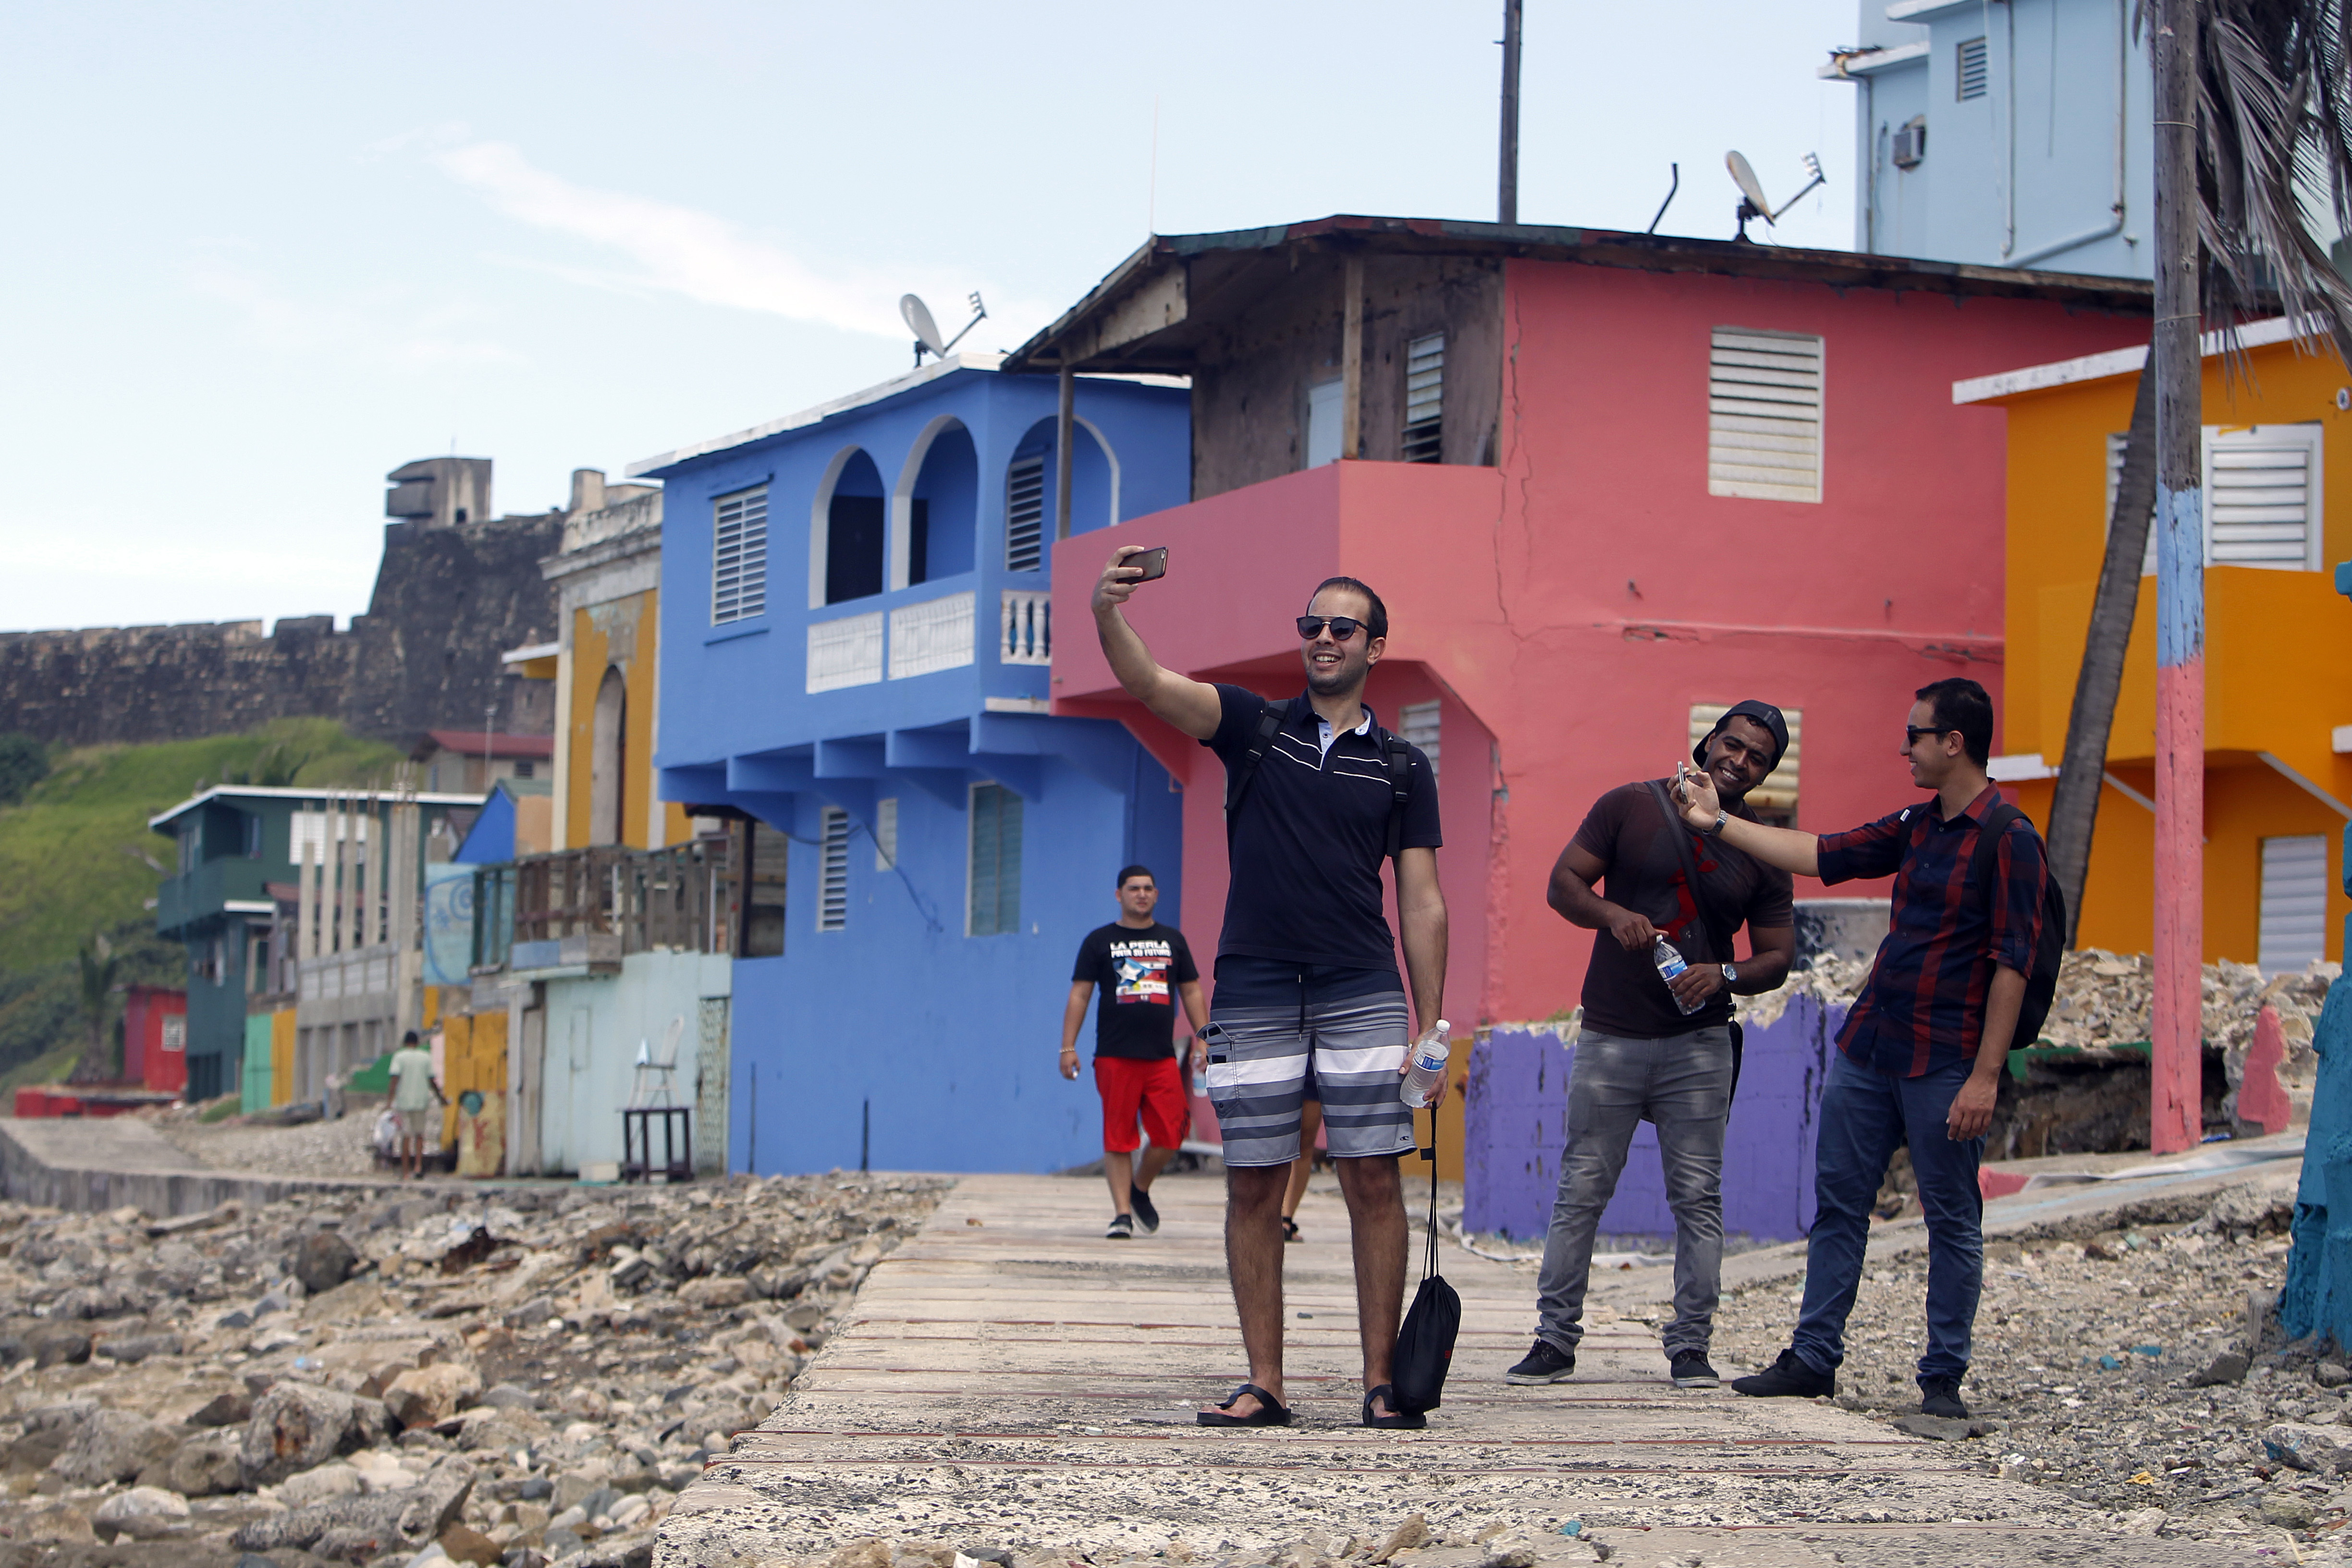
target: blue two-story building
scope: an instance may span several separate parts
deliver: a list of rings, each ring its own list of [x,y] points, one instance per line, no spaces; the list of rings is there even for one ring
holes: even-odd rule
[[[1139,860],[1160,875],[1163,920],[1180,920],[1181,803],[1166,773],[1117,721],[1049,715],[1049,572],[1053,540],[1185,502],[1191,492],[1188,394],[1179,387],[1086,377],[1069,384],[1069,461],[1059,461],[1062,391],[1052,379],[998,375],[996,355],[956,356],[793,417],[644,460],[628,472],[665,482],[658,763],[662,795],[695,812],[752,818],[733,982],[730,1163],[766,1173],[849,1167],[1038,1171],[1077,1163],[1099,1152],[1099,1110],[1089,1086],[1057,1075],[1058,1027],[1075,952],[1085,932],[1116,915],[1115,872]]]

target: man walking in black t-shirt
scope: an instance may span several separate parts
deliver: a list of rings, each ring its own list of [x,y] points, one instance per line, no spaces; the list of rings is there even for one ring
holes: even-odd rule
[[[1583,1015],[1569,1083],[1566,1143],[1538,1284],[1539,1330],[1530,1352],[1505,1374],[1512,1384],[1554,1384],[1572,1374],[1597,1225],[1614,1191],[1638,1123],[1655,1124],[1669,1204],[1675,1216],[1675,1317],[1662,1336],[1676,1387],[1717,1387],[1719,1378],[1707,1359],[1722,1258],[1721,1171],[1734,1067],[1730,995],[1766,992],[1781,985],[1795,949],[1790,876],[1681,825],[1665,780],[1624,784],[1602,795],[1554,865],[1549,902],[1567,921],[1597,931],[1582,990]],[[1770,704],[1745,700],[1729,709],[1694,752],[1728,812],[1754,820],[1743,798],[1775,769],[1788,746],[1785,717]],[[1663,938],[1689,965],[1668,984],[1654,956]],[[1741,923],[1748,925],[1752,957],[1734,962],[1731,940]]]
[[[1369,673],[1384,650],[1388,616],[1377,594],[1350,577],[1326,580],[1297,621],[1307,689],[1281,705],[1235,686],[1198,683],[1159,666],[1119,609],[1142,577],[1122,545],[1103,572],[1092,601],[1105,658],[1125,689],[1165,722],[1213,748],[1245,790],[1227,821],[1231,878],[1218,952],[1206,1067],[1207,1090],[1219,1119],[1229,1185],[1225,1247],[1251,1378],[1223,1403],[1196,1414],[1202,1426],[1287,1426],[1292,1413],[1283,1403],[1282,1201],[1301,1140],[1301,1105],[1310,1075],[1323,1105],[1327,1142],[1350,1215],[1367,1427],[1421,1427],[1425,1418],[1396,1410],[1389,1383],[1405,1277],[1406,1223],[1396,1157],[1414,1145],[1412,1115],[1399,1097],[1412,1024],[1383,909],[1382,864],[1395,848],[1397,903],[1413,1014],[1424,1031],[1440,1016],[1447,929],[1433,854],[1441,841],[1434,776],[1423,753],[1381,731],[1361,699]]]
[[[1181,931],[1155,921],[1159,893],[1151,871],[1132,864],[1119,871],[1117,888],[1121,912],[1118,921],[1093,930],[1082,942],[1065,1013],[1060,1068],[1066,1079],[1078,1077],[1077,1036],[1093,993],[1100,987],[1094,1065],[1104,1116],[1104,1172],[1116,1209],[1105,1237],[1118,1240],[1156,1232],[1160,1220],[1149,1193],[1151,1184],[1182,1143],[1190,1112],[1172,1044],[1177,998],[1195,1031],[1192,1066],[1198,1072],[1203,1052],[1197,1035],[1208,1021],[1196,966]],[[1137,1165],[1139,1116],[1150,1146]]]

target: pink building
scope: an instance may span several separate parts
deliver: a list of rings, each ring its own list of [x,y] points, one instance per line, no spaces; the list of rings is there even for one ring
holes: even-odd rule
[[[1130,617],[1169,667],[1286,696],[1303,686],[1292,619],[1324,576],[1360,576],[1385,596],[1393,628],[1369,696],[1381,720],[1437,754],[1447,846],[1439,858],[1454,931],[1445,1006],[1458,1026],[1542,1019],[1577,1004],[1589,942],[1545,906],[1551,864],[1594,798],[1615,784],[1666,773],[1716,708],[1752,695],[1781,704],[1801,729],[1796,756],[1772,782],[1790,820],[1809,829],[1844,828],[1909,803],[1896,731],[1916,687],[1963,672],[1998,690],[2003,637],[2004,428],[2000,414],[1952,404],[1955,380],[2146,342],[2149,292],[2145,283],[1586,230],[1338,217],[1241,234],[1157,237],[1007,363],[1008,371],[1184,374],[1192,380],[1193,501],[1054,545],[1054,710],[1123,719],[1185,789],[1184,919],[1200,947],[1213,943],[1225,885],[1221,767],[1212,753],[1145,716],[1115,685],[1094,637],[1087,596],[1114,544],[1170,545],[1169,576],[1138,595]],[[1884,897],[1877,883],[1834,892]]]

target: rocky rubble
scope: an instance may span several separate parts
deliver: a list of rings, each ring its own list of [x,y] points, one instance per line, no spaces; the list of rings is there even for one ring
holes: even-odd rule
[[[1972,1419],[1944,1424],[1920,1417],[1915,1363],[1924,1343],[1925,1254],[1870,1263],[1848,1326],[1848,1358],[1838,1377],[1838,1403],[1924,1436],[1951,1440],[1953,1458],[2127,1517],[2151,1533],[2222,1542],[2272,1526],[2329,1541],[2352,1514],[2352,1376],[2330,1346],[2284,1343],[2273,1305],[2284,1280],[2290,1205],[2253,1186],[2229,1190],[2202,1218],[2067,1237],[1988,1242],[1971,1373],[1962,1392]],[[1728,1372],[1766,1366],[1786,1344],[1802,1289],[1798,1279],[1727,1293],[1715,1334],[1715,1361]]]
[[[259,1208],[156,1223],[134,1210],[77,1215],[0,1205],[0,1542],[116,1543],[105,1561],[187,1564],[260,1552],[278,1563],[425,1562],[646,1568],[655,1524],[730,1434],[766,1417],[874,1264],[921,1225],[944,1179],[840,1173],[645,1189],[327,1190]]]

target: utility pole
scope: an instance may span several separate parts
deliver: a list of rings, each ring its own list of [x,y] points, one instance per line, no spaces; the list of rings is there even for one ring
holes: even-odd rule
[[[1515,226],[1517,222],[1519,89],[1520,70],[1522,0],[1504,0],[1504,19],[1497,223]]]
[[[2171,1154],[2196,1147],[2201,1137],[2201,1010],[2204,647],[2199,196],[2194,163],[2197,0],[2158,0],[2153,42],[2156,232],[2154,324],[2148,367],[2155,378],[2158,473],[2154,528],[2158,547],[2158,708],[2150,1134],[2153,1152]]]

